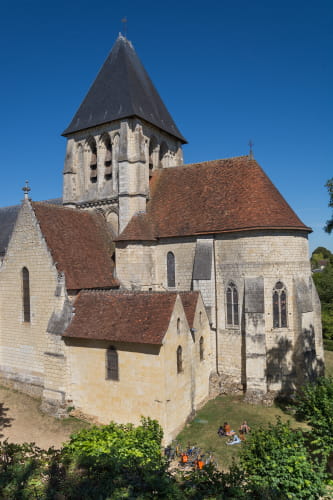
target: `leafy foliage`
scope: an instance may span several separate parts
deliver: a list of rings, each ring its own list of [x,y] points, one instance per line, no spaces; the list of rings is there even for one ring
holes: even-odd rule
[[[325,185],[327,188],[329,195],[330,198],[329,203],[329,207],[333,208],[333,178],[330,178]],[[326,223],[325,228],[324,228],[326,232],[331,233],[333,229],[333,214],[331,218]]]
[[[16,445],[5,442],[0,445],[0,498],[7,500],[53,499],[84,500],[156,499],[175,500],[185,499],[194,500],[245,499],[264,499],[299,498],[316,499],[323,490],[323,470],[311,458],[305,447],[303,433],[292,431],[289,426],[278,421],[277,425],[254,432],[247,442],[241,461],[242,468],[234,463],[228,472],[221,472],[212,464],[204,466],[203,470],[194,470],[173,475],[169,474],[167,464],[161,454],[162,430],[157,422],[148,418],[143,418],[140,426],[112,424],[80,431],[72,436],[62,450],[42,450],[33,444]]]
[[[252,492],[253,498],[258,498],[258,494],[267,499],[283,498],[290,499],[317,499],[324,493],[323,483],[324,475],[323,466],[313,459],[306,447],[306,440],[301,430],[293,430],[288,423],[283,423],[278,418],[276,424],[269,424],[268,428],[260,428],[254,431],[251,439],[246,442],[244,447],[241,451],[241,464],[247,475],[249,488]]]
[[[324,338],[333,339],[333,265],[328,264],[322,272],[313,274],[313,277],[318,293],[322,306],[322,318],[323,332]]]
[[[320,377],[314,383],[310,383],[303,387],[296,397],[297,413],[298,417],[305,420],[311,427],[311,443],[315,451],[325,458],[333,452],[333,436],[332,432],[333,426],[333,377]]]

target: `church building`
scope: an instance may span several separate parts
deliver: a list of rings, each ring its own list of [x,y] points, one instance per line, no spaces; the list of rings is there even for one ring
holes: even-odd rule
[[[270,401],[278,395],[292,393],[298,386],[324,372],[320,303],[311,275],[307,235],[312,231],[294,213],[252,155],[229,158],[185,165],[181,147],[186,143],[140,61],[130,41],[120,35],[71,122],[62,134],[67,139],[62,199],[34,202],[29,197],[30,186],[25,186],[23,204],[0,209],[0,383],[41,398],[44,410],[60,416],[73,407],[98,422],[139,422],[141,415],[159,419],[168,443],[208,399],[219,394],[242,392],[250,402]]]

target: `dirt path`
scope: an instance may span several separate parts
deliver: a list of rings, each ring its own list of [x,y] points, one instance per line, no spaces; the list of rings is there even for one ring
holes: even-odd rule
[[[34,442],[40,447],[46,449],[52,446],[59,448],[63,442],[67,440],[70,434],[87,425],[82,422],[71,418],[63,420],[59,420],[47,415],[41,413],[39,409],[40,401],[23,394],[0,387],[0,440],[8,438],[10,442],[20,443],[27,442]]]

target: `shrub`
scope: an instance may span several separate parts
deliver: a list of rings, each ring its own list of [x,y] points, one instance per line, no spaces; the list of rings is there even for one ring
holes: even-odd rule
[[[276,424],[269,424],[268,428],[260,428],[254,431],[251,437],[245,444],[241,451],[240,462],[247,475],[249,489],[252,493],[252,498],[258,498],[273,499],[277,498],[298,499],[317,499],[325,492],[324,483],[325,475],[322,466],[312,459],[306,447],[306,443],[303,433],[299,430],[292,430],[289,423],[283,423],[278,418]]]

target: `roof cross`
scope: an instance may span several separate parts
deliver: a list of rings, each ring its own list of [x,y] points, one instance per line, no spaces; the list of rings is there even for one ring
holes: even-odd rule
[[[29,199],[29,195],[28,197],[30,190],[31,192],[31,188],[29,186],[29,182],[27,179],[25,182],[25,185],[22,189],[24,193],[24,199],[27,200]]]
[[[126,39],[127,37],[127,18],[126,16],[122,18],[121,21],[123,25],[123,34]]]
[[[250,138],[250,140],[248,144],[250,148],[249,155],[249,159],[253,160],[254,159],[253,148],[254,144]]]

